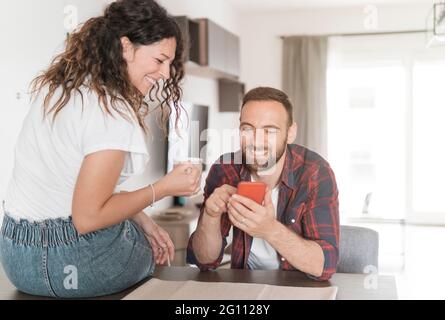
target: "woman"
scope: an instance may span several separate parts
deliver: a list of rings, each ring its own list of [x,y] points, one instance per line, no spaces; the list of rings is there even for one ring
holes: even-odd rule
[[[181,93],[179,84],[183,76],[182,52],[183,48],[180,30],[171,16],[153,0],[119,0],[109,5],[102,16],[90,19],[67,40],[66,50],[55,58],[49,68],[34,80],[32,84],[34,98],[17,143],[14,170],[3,205],[5,214],[0,239],[1,262],[10,281],[20,290],[30,294],[54,297],[90,297],[110,294],[124,290],[152,274],[156,263],[163,264],[174,256],[174,247],[167,233],[141,210],[167,196],[189,196],[199,191],[201,170],[190,163],[181,164],[156,183],[132,192],[120,192],[119,187],[129,176],[143,172],[149,157],[144,137],[144,117],[149,111],[145,96],[159,97],[164,127],[172,110],[179,114]]]

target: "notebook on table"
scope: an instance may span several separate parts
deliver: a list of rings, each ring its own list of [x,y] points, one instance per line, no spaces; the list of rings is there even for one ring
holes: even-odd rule
[[[280,286],[262,284],[240,283],[214,282],[182,281],[166,281],[153,278],[126,296],[123,300],[334,300],[337,294],[338,288],[334,286],[321,288]]]

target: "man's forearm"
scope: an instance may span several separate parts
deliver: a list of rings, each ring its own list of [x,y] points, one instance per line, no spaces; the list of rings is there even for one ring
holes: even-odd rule
[[[198,225],[193,237],[192,242],[193,250],[196,258],[200,263],[205,264],[214,262],[219,256],[221,251],[222,242],[221,229],[221,217],[215,218],[210,216],[206,213],[204,208],[203,215]]]
[[[297,269],[303,272],[308,273],[316,277],[318,277],[322,275],[324,267],[324,254],[322,249],[319,244],[314,241],[307,240],[298,235],[287,228],[277,220],[276,223],[272,229],[273,231],[267,236],[265,240],[280,253],[282,257],[288,261],[293,266]]]

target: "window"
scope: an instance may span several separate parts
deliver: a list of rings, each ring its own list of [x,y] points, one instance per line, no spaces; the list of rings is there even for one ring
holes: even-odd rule
[[[445,103],[442,94],[445,85],[442,80],[445,73],[445,47],[426,49],[423,34],[334,38],[330,44],[331,58],[328,71],[328,158],[336,174],[340,195],[341,218],[354,217],[369,217],[387,219],[410,219],[430,223],[445,221],[445,203],[441,200],[445,190],[441,185],[445,178],[445,151],[442,141],[445,136],[445,126],[441,123],[445,118]]]
[[[406,73],[400,62],[396,61],[386,66],[361,66],[341,68],[332,72],[329,76],[331,83],[328,99],[330,107],[328,116],[329,124],[328,154],[336,173],[340,191],[342,210],[347,212],[349,216],[369,215],[387,218],[402,218],[405,211],[405,181],[406,159],[405,136],[406,113],[404,99],[406,95]]]
[[[413,145],[412,154],[412,201],[413,211],[419,213],[445,213],[445,203],[444,199],[445,189],[444,185],[445,177],[445,145],[444,141],[445,137],[445,98],[444,94],[445,82],[443,81],[445,73],[445,60],[441,61],[415,62],[413,68],[413,128],[412,141]]]

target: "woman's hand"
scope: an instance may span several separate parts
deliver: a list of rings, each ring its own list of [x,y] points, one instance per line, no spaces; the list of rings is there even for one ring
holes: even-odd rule
[[[173,243],[170,237],[166,231],[159,226],[153,222],[156,226],[154,230],[151,234],[145,233],[145,235],[151,246],[153,250],[154,257],[157,264],[164,265],[168,262],[174,261],[174,253],[175,251]]]
[[[175,251],[173,243],[170,237],[166,231],[158,225],[148,216],[142,213],[143,216],[140,215],[137,219],[134,219],[139,225],[142,229],[152,248],[154,257],[157,264],[164,265],[168,261],[174,261],[174,253]]]
[[[165,195],[172,196],[191,196],[197,194],[200,190],[201,185],[201,181],[202,165],[189,162],[185,162],[177,165],[173,168],[174,169],[162,178],[155,184],[163,190]]]

